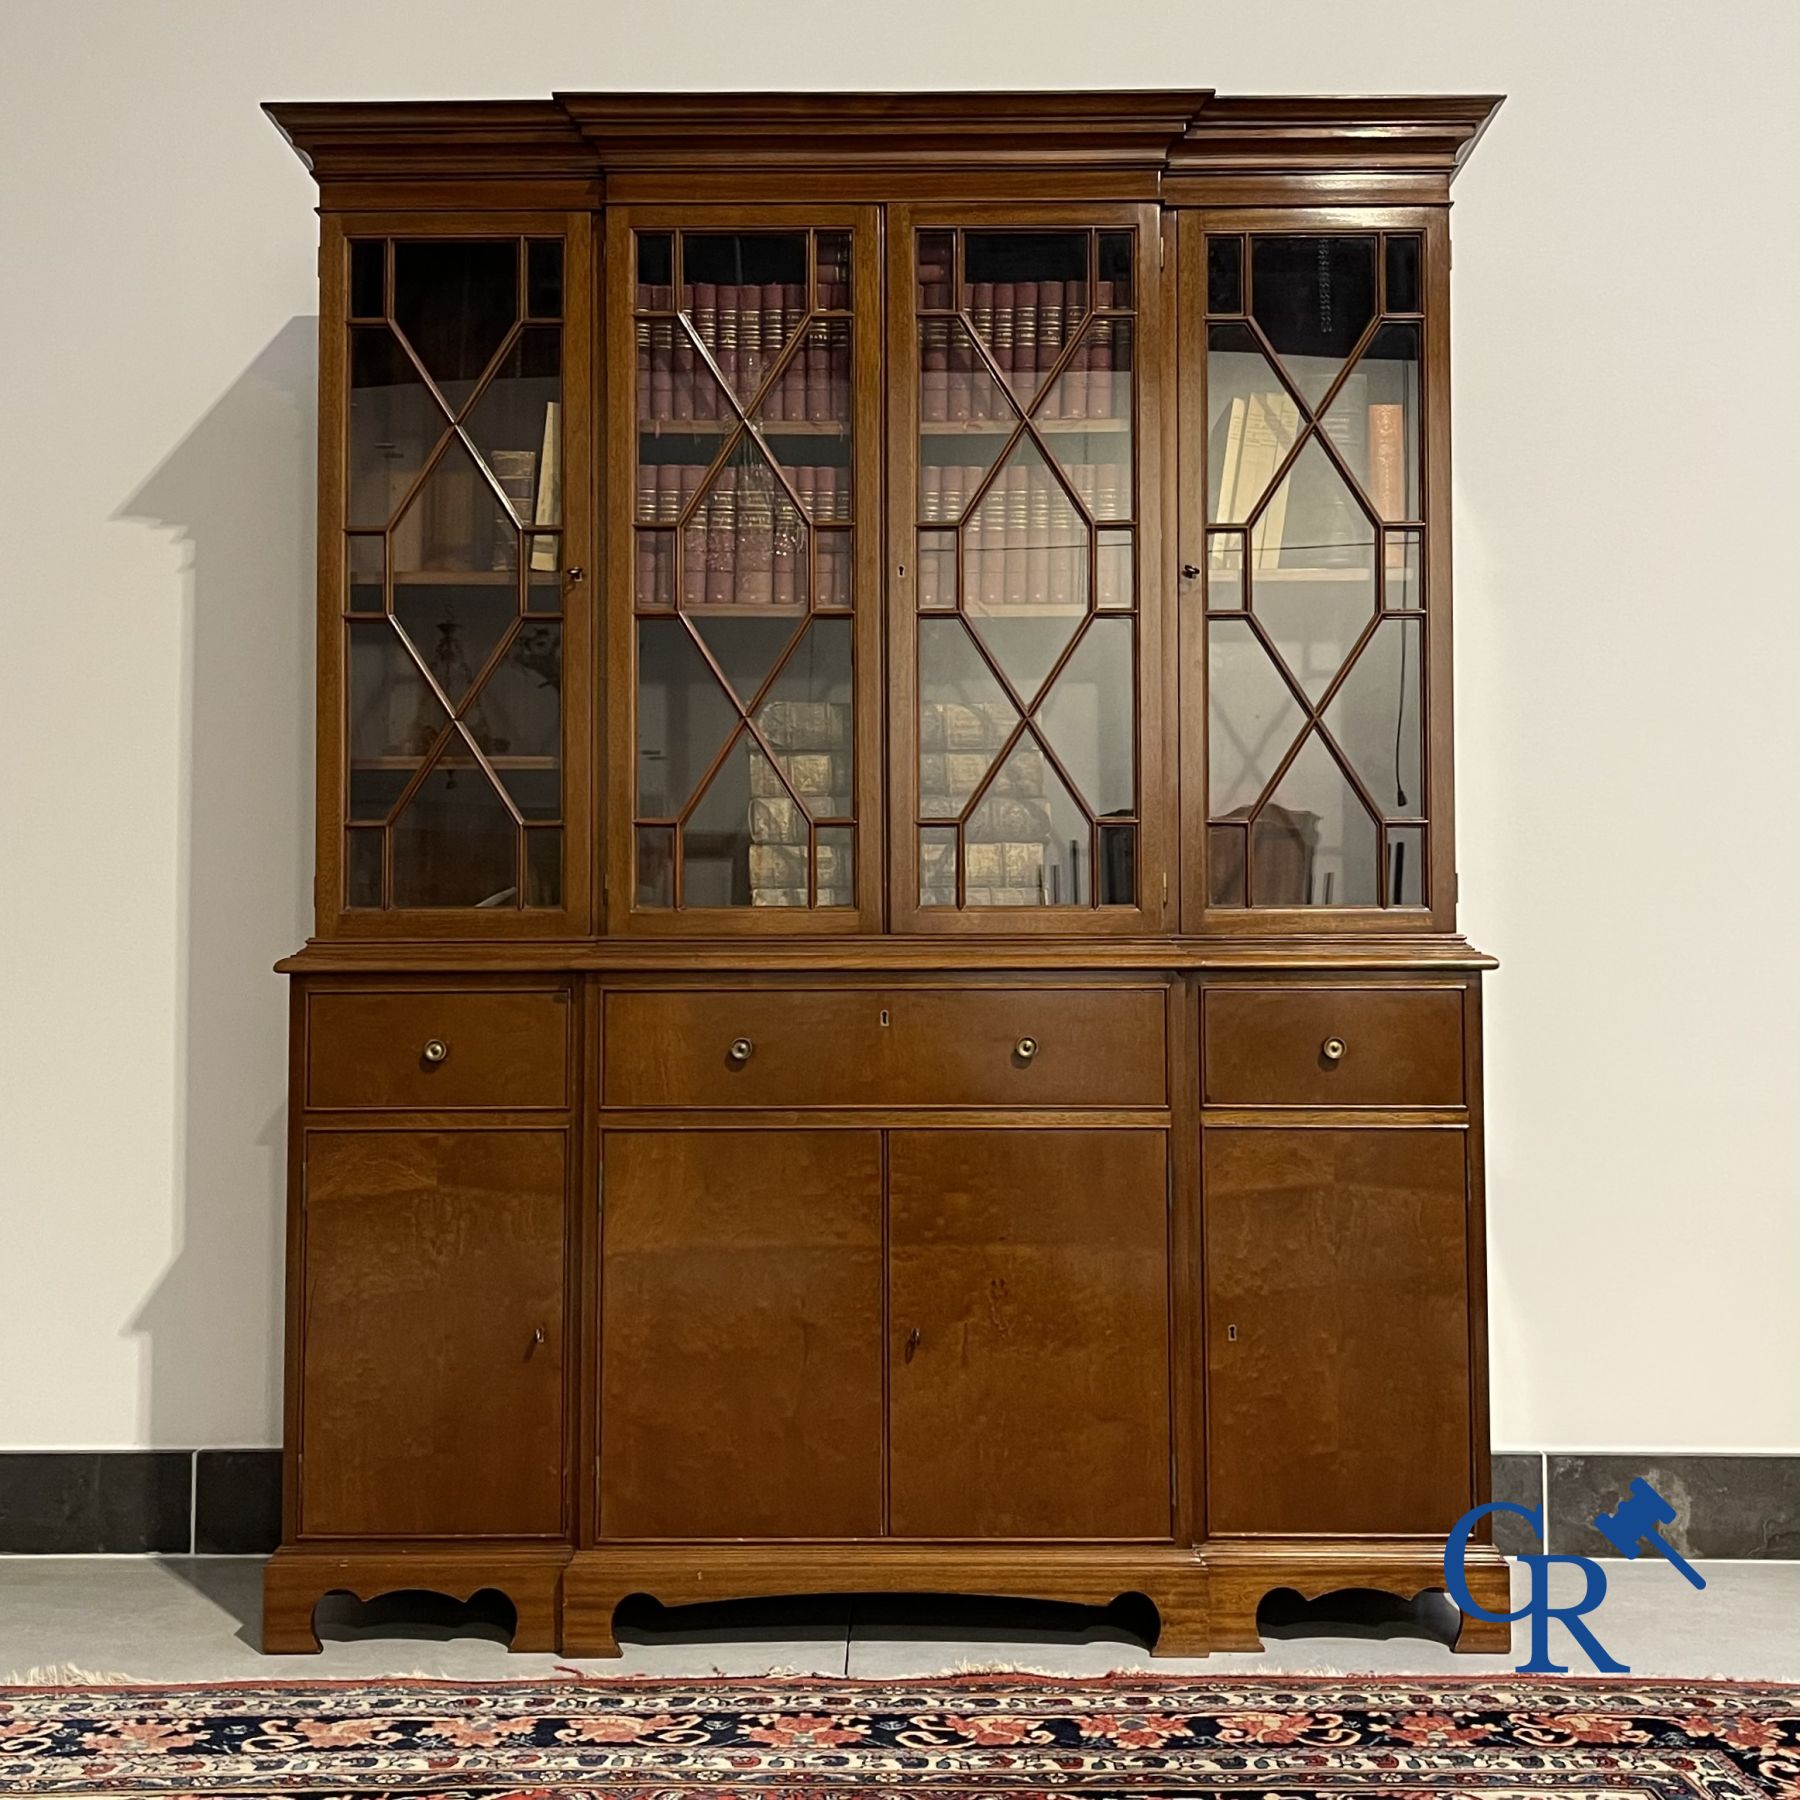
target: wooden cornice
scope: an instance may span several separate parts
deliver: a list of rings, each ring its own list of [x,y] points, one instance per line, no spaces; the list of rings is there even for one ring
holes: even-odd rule
[[[1051,198],[1062,179],[1075,191],[1187,200],[1441,199],[1500,102],[1492,96],[1388,98],[1222,97],[1201,89],[1024,93],[568,93],[537,101],[275,102],[264,108],[329,194],[460,184],[487,194],[612,197],[778,196],[783,182],[803,183],[805,199],[831,189],[871,198],[960,193],[1024,183]]]

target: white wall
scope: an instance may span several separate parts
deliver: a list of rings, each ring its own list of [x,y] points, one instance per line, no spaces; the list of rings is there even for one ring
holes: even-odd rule
[[[8,4],[0,123],[4,498],[0,1046],[0,1447],[275,1442],[285,999],[269,964],[306,935],[314,262],[311,181],[256,108],[264,98],[543,95],[553,88],[1179,85],[1252,92],[1507,91],[1512,97],[1455,192],[1461,859],[1466,930],[1505,959],[1489,991],[1494,1432],[1503,1447],[1800,1449],[1800,980],[1795,976],[1794,691],[1800,676],[1800,460],[1795,452],[1799,11],[1785,0],[1718,6],[1596,3],[1115,5],[918,0],[895,6],[313,0],[307,4]]]

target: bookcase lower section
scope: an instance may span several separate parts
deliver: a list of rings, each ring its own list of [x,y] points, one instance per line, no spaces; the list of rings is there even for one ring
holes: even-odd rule
[[[1163,1546],[840,1543],[616,1545],[569,1551],[565,1546],[385,1546],[284,1548],[266,1566],[263,1647],[267,1653],[318,1652],[313,1610],[325,1595],[345,1591],[363,1600],[417,1588],[464,1600],[490,1588],[507,1596],[518,1615],[512,1650],[605,1659],[621,1654],[613,1619],[622,1601],[641,1594],[672,1607],[708,1602],[833,1593],[975,1594],[1103,1607],[1127,1596],[1143,1595],[1158,1615],[1152,1650],[1157,1656],[1202,1657],[1214,1651],[1259,1651],[1256,1613],[1263,1596],[1286,1587],[1309,1599],[1355,1587],[1409,1597],[1444,1588],[1442,1544],[1435,1540],[1222,1540],[1198,1547]],[[1470,1545],[1466,1571],[1471,1596],[1488,1613],[1510,1607],[1508,1564],[1491,1545]],[[1510,1625],[1466,1614],[1456,1650],[1503,1652],[1510,1642]]]

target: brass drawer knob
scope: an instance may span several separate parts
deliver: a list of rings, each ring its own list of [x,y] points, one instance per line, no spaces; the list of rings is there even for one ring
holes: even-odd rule
[[[740,1067],[749,1061],[754,1049],[753,1041],[747,1037],[739,1037],[733,1041],[728,1052],[728,1060],[734,1065]]]
[[[1017,1041],[1014,1053],[1017,1060],[1022,1063],[1029,1063],[1038,1055],[1039,1043],[1034,1037],[1026,1036]]]
[[[1321,1047],[1321,1055],[1328,1063],[1336,1063],[1342,1059],[1346,1051],[1345,1041],[1338,1037],[1328,1037]]]
[[[440,1065],[448,1058],[449,1047],[441,1038],[431,1038],[423,1045],[422,1056],[424,1063],[433,1066]]]

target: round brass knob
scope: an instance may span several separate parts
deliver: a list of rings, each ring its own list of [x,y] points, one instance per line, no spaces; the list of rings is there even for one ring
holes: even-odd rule
[[[728,1052],[728,1058],[734,1064],[741,1066],[749,1060],[753,1052],[754,1046],[752,1040],[746,1037],[739,1037],[733,1041]]]
[[[442,1039],[434,1038],[427,1041],[423,1047],[422,1056],[425,1063],[435,1066],[445,1062],[449,1053],[448,1045]]]
[[[1321,1047],[1321,1054],[1326,1061],[1335,1063],[1342,1059],[1346,1050],[1345,1040],[1337,1037],[1327,1038]]]
[[[1028,1036],[1020,1039],[1015,1046],[1015,1056],[1020,1062],[1028,1063],[1034,1059],[1039,1049],[1038,1040]]]

